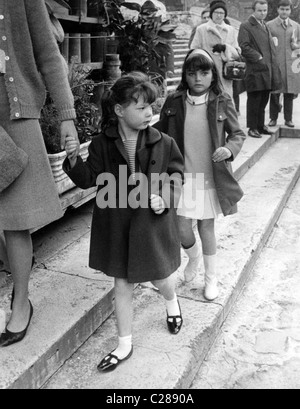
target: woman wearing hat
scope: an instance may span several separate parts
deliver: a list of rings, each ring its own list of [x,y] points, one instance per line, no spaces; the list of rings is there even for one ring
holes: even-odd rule
[[[240,49],[238,43],[238,33],[233,27],[225,23],[228,13],[227,7],[224,1],[213,1],[210,6],[210,14],[211,20],[204,24],[198,27],[193,41],[191,45],[191,49],[204,49],[213,54],[214,59],[219,71],[224,89],[228,93],[232,96],[233,94],[233,86],[232,81],[226,80],[223,76],[223,66],[224,62],[231,61],[239,59],[239,55]]]
[[[4,231],[8,260],[14,283],[14,289],[11,302],[12,314],[5,333],[0,336],[0,347],[6,347],[23,340],[26,335],[33,313],[33,308],[28,296],[28,286],[32,265],[32,246],[30,230],[57,220],[63,215],[57,191],[49,163],[39,123],[40,112],[45,99],[45,85],[49,91],[55,103],[61,122],[61,144],[64,149],[66,137],[78,139],[74,121],[75,117],[74,102],[67,75],[52,29],[46,6],[44,1],[20,0],[0,0],[0,55],[2,59],[0,74],[0,125],[18,148],[22,149],[29,157],[28,164],[22,174],[6,189],[0,193],[0,231]]]

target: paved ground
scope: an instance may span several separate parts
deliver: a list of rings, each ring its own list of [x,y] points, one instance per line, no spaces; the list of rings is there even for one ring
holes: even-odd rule
[[[254,270],[253,277],[246,287],[224,326],[213,348],[193,384],[193,389],[300,389],[300,230],[300,181],[297,186]]]

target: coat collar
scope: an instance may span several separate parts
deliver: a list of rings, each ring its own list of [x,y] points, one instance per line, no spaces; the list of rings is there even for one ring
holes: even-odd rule
[[[276,20],[278,26],[282,26],[283,22],[283,20],[278,16],[276,19]],[[289,17],[287,20],[287,24],[288,26],[292,26],[291,21],[291,20]]]
[[[146,146],[150,146],[155,144],[160,141],[162,137],[161,133],[157,130],[151,127],[149,127],[144,131],[140,131],[144,133],[145,139],[145,144]],[[111,126],[104,131],[104,135],[109,138],[114,139],[116,140],[121,139],[118,130],[119,129],[115,126]]]
[[[173,97],[174,99],[181,98],[185,100],[186,100],[187,96],[187,91],[185,90],[180,90],[182,91],[178,91],[173,94]],[[210,103],[214,101],[219,98],[220,99],[224,96],[220,95],[221,96],[216,95],[212,90],[209,94],[208,102]]]
[[[218,27],[219,25],[222,29],[224,31],[228,32],[230,26],[228,25],[223,21],[224,22],[220,25],[215,24],[212,20],[209,20],[206,24],[208,31],[211,30],[217,30],[218,32]]]
[[[249,22],[253,25],[261,27],[261,25],[257,19],[252,15],[251,17],[250,15]]]

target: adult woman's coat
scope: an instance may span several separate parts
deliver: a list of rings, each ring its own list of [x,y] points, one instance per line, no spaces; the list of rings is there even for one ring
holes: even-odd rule
[[[226,80],[223,76],[223,66],[225,62],[237,60],[240,58],[240,51],[237,39],[237,32],[235,28],[223,22],[220,32],[215,23],[211,19],[209,22],[201,25],[197,28],[196,33],[191,45],[191,49],[203,49],[209,52],[214,60],[219,72],[225,91],[231,95],[233,94],[233,85],[231,80]],[[213,53],[213,48],[218,44],[222,44],[226,45],[226,51],[221,53]]]
[[[286,30],[283,26],[282,20],[278,17],[267,24],[271,32],[273,39],[278,39],[274,42],[276,49],[277,62],[281,71],[282,81],[282,87],[279,93],[300,94],[300,81],[299,62],[298,64],[300,53],[300,25],[292,20],[288,19],[288,26]],[[293,50],[291,45],[293,36],[297,38],[299,46],[299,50]]]
[[[237,212],[237,204],[244,195],[238,183],[233,176],[232,166],[230,162],[234,160],[240,151],[246,138],[245,134],[240,127],[237,116],[231,97],[227,94],[217,95],[211,92],[209,96],[208,107],[208,118],[214,151],[221,147],[227,147],[232,153],[231,160],[213,164],[214,179],[218,196],[223,213],[225,216],[233,214]],[[166,102],[162,111],[160,120],[155,127],[173,137],[178,145],[181,152],[184,156],[185,149],[184,138],[184,126],[186,114],[186,101],[187,95],[186,91],[179,91],[168,97]],[[201,136],[201,125],[199,125],[199,139]]]
[[[128,190],[128,198],[136,186],[130,184],[128,179],[131,173],[125,149],[116,127],[111,127],[99,136],[94,138],[89,149],[89,156],[85,164],[80,157],[74,168],[70,169],[68,159],[64,165],[64,169],[77,186],[86,189],[96,185],[98,180],[98,189],[97,202],[95,206],[92,225],[90,255],[90,267],[101,271],[109,276],[126,279],[132,283],[138,283],[164,279],[174,273],[179,267],[181,263],[180,248],[180,241],[177,222],[176,207],[180,199],[184,168],[184,161],[178,147],[173,139],[152,128],[140,133],[137,149],[136,162],[136,169],[140,169],[140,173],[147,176],[148,186],[142,184],[141,193],[142,198],[146,194],[146,208],[140,208],[134,209],[128,206],[119,192]],[[110,193],[111,203],[115,202],[116,206],[101,209],[98,205],[103,186],[99,185],[98,175],[109,174],[115,181],[115,187],[112,185],[107,188]],[[168,199],[164,194],[170,191],[170,207],[161,215],[156,215],[149,206],[150,197],[152,193],[161,195],[167,203]],[[159,184],[155,183],[154,175],[163,175],[163,188],[159,188]],[[170,185],[169,175],[174,182],[174,188]]]
[[[246,78],[245,80],[247,92],[268,91],[275,91],[281,89],[281,73],[277,61],[275,45],[270,31],[266,25],[262,26],[256,19],[255,17],[251,16],[247,22],[242,24],[240,28],[238,39],[242,52],[247,64]]]

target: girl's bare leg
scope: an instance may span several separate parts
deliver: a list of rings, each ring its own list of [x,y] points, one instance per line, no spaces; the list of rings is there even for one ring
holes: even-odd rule
[[[189,260],[184,272],[185,280],[188,283],[194,280],[198,273],[201,252],[194,233],[193,228],[193,220],[184,218],[185,217],[179,217],[179,228],[181,240],[182,245],[185,251],[188,256]]]
[[[212,219],[207,220],[199,221],[198,226],[200,235],[202,242],[204,263],[205,269],[205,298],[209,301],[213,301],[219,296],[218,283],[216,264],[217,245],[215,233],[215,221],[216,220]]]
[[[132,349],[132,333],[133,311],[133,295],[134,285],[129,283],[124,279],[115,279],[115,308],[117,320],[118,333],[119,337],[119,344],[118,348],[114,351],[114,355],[115,355],[121,360],[127,357],[130,353]]]

